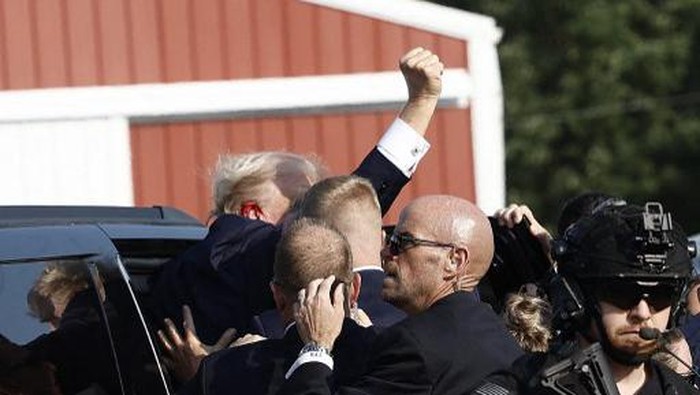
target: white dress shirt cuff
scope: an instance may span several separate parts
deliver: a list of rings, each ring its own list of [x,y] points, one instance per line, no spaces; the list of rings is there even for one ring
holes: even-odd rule
[[[309,351],[301,354],[299,356],[290,368],[285,375],[285,379],[289,379],[289,378],[294,372],[297,369],[302,365],[306,363],[314,362],[318,362],[326,365],[329,369],[333,370],[334,366],[334,362],[331,356],[324,352],[320,351]]]
[[[430,147],[430,144],[410,126],[399,118],[396,118],[387,130],[380,140],[377,146],[378,151],[397,167],[403,174],[410,178],[417,168],[419,162],[425,155]]]

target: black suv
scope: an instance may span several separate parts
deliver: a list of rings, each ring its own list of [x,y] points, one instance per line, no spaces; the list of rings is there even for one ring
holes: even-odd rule
[[[157,395],[170,393],[169,380],[159,358],[146,306],[150,278],[163,263],[203,238],[208,230],[199,221],[173,208],[81,207],[0,207],[0,394],[104,395],[139,394]]]

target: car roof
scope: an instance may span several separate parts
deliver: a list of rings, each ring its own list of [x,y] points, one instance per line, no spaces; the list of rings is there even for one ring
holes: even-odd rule
[[[175,208],[163,206],[143,207],[90,206],[89,206],[0,206],[0,228],[24,226],[43,225],[103,224],[137,224],[167,226],[204,226],[199,220]]]
[[[207,228],[195,218],[179,210],[169,207],[102,207],[80,206],[0,206],[0,261],[24,260],[76,254],[107,254],[115,249],[124,257],[172,257],[206,236]]]

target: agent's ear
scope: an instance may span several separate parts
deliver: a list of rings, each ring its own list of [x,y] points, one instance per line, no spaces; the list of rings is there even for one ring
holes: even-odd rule
[[[271,281],[269,285],[272,292],[273,297],[276,307],[278,311],[284,311],[287,307],[288,303],[283,290],[280,286],[273,281]]]
[[[360,273],[353,273],[353,278],[351,284],[351,288],[349,294],[349,298],[351,305],[357,304],[361,288],[361,283],[362,281]]]
[[[465,272],[469,262],[469,252],[466,248],[460,247],[456,247],[451,250],[449,259],[450,259],[449,263],[445,266],[445,275],[448,277],[463,275]]]

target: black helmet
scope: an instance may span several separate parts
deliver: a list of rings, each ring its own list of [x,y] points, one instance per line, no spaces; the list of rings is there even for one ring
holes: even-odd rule
[[[689,241],[679,225],[672,221],[670,213],[665,213],[660,203],[648,203],[643,207],[621,203],[617,205],[610,205],[593,210],[592,214],[582,218],[567,229],[562,240],[555,242],[553,252],[558,263],[558,270],[563,276],[581,281],[603,279],[634,279],[640,281],[684,281],[691,275],[691,259],[695,254],[695,244]]]
[[[667,306],[671,306],[671,317],[678,315],[680,295],[691,274],[691,259],[695,254],[695,244],[689,241],[679,225],[672,221],[670,213],[665,213],[661,204],[652,202],[642,207],[616,200],[593,209],[591,214],[580,219],[567,229],[563,238],[553,243],[553,254],[558,264],[558,274],[552,283],[552,296],[555,313],[555,321],[561,329],[576,329],[591,341],[600,341],[606,353],[618,363],[637,366],[650,355],[632,353],[614,348],[606,334],[597,302],[602,300],[624,309],[639,303],[640,297],[644,297],[648,304],[658,310]],[[589,330],[591,318],[595,323],[601,338],[595,339]]]

